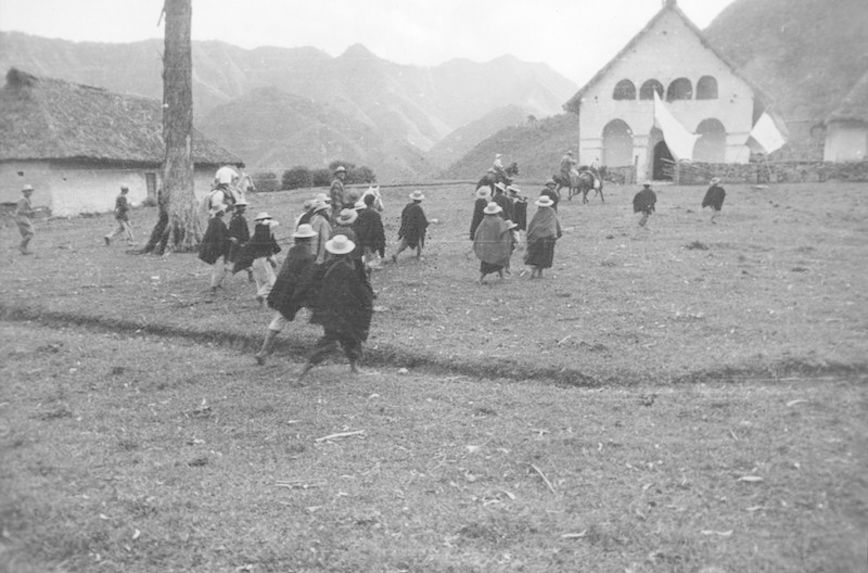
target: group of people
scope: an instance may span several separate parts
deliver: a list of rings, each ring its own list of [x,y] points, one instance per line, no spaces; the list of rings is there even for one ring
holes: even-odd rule
[[[537,210],[530,222],[527,222],[527,200],[516,186],[505,186],[500,183],[495,184],[493,196],[487,186],[478,186],[470,228],[470,238],[473,242],[473,250],[480,262],[478,283],[483,284],[487,275],[497,273],[500,278],[504,278],[504,274],[511,274],[511,258],[520,240],[520,233],[525,230],[527,247],[523,263],[531,270],[530,278],[541,278],[544,269],[552,268],[555,243],[562,235],[552,194],[556,196],[549,181],[535,203]]]

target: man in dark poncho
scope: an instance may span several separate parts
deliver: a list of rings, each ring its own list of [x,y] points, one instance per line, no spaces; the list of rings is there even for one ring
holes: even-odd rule
[[[702,208],[710,207],[712,211],[711,219],[711,223],[716,224],[716,219],[720,214],[726,193],[723,187],[719,186],[720,179],[715,177],[710,180],[710,186],[707,191],[702,202]]]
[[[656,194],[651,188],[650,182],[645,182],[642,189],[633,197],[633,205],[634,213],[642,213],[642,216],[638,223],[640,227],[645,227],[650,215],[655,212],[656,199]]]
[[[324,326],[324,334],[318,341],[315,349],[299,376],[299,380],[312,368],[320,362],[340,344],[349,361],[351,372],[358,373],[357,364],[362,354],[362,344],[368,336],[373,310],[373,297],[371,291],[359,275],[350,256],[356,246],[343,235],[336,235],[326,243],[326,248],[333,258],[327,262],[320,281],[312,316],[310,322]]]
[[[512,238],[508,222],[501,217],[502,209],[497,203],[490,202],[484,210],[484,218],[476,230],[474,238],[474,252],[480,261],[480,275],[478,280],[479,284],[483,284],[486,275],[496,272],[502,280],[504,268],[508,268],[509,260],[512,250]]]
[[[470,240],[473,241],[475,237],[476,230],[484,217],[484,211],[491,199],[489,187],[485,186],[481,186],[475,191],[476,198],[470,228]]]
[[[379,260],[385,256],[385,246],[386,242],[384,229],[381,216],[374,206],[377,197],[373,194],[365,194],[362,200],[364,207],[358,210],[358,217],[354,225],[359,244],[363,253],[364,262],[367,268],[374,269],[379,268]]]
[[[547,196],[541,196],[534,204],[539,208],[528,225],[527,236],[527,249],[524,262],[531,270],[531,278],[541,278],[544,270],[552,267],[555,244],[562,237],[562,232],[552,200]]]
[[[331,184],[329,192],[329,196],[331,203],[331,214],[332,220],[336,219],[343,207],[344,201],[346,169],[342,164],[335,168],[334,178]]]
[[[409,196],[412,201],[405,206],[401,215],[401,225],[398,234],[400,242],[397,250],[392,256],[393,263],[397,263],[397,257],[405,248],[417,249],[416,257],[420,258],[424,243],[427,228],[429,223],[421,206],[424,196],[420,191],[416,190]]]
[[[276,311],[268,327],[262,347],[256,355],[257,364],[264,365],[273,348],[276,338],[286,325],[293,320],[300,309],[311,306],[316,293],[317,275],[320,269],[315,263],[316,257],[312,250],[312,239],[318,235],[309,224],[301,224],[293,234],[294,244],[290,249],[267,299],[268,306]]]
[[[495,191],[491,201],[494,202],[500,206],[502,210],[500,216],[505,220],[512,220],[513,214],[513,202],[506,194],[506,186],[502,183],[497,183],[495,186]]]
[[[527,227],[527,198],[521,195],[520,189],[514,186],[509,186],[507,189],[508,193],[513,205],[513,216],[511,220],[515,223],[515,231],[524,231]]]
[[[212,266],[210,289],[212,296],[220,287],[225,274],[226,260],[230,247],[228,229],[223,219],[226,207],[221,204],[212,210],[206,231],[201,242],[198,256],[203,261]],[[218,261],[222,257],[224,261]]]
[[[246,216],[247,201],[243,199],[239,199],[236,203],[228,227],[228,232],[231,244],[227,260],[228,260],[231,272],[238,272],[233,268],[235,262],[238,261],[241,250],[250,239],[250,231]],[[248,281],[253,282],[253,277],[252,270],[247,266]]]
[[[552,208],[557,212],[557,206],[560,199],[560,196],[557,190],[557,182],[553,179],[549,179],[545,184],[545,186],[541,192],[540,191],[540,196],[547,196],[552,202]]]

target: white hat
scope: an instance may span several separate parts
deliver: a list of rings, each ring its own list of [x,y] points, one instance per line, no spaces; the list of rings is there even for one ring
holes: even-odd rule
[[[298,226],[298,227],[292,236],[295,238],[309,238],[317,236],[317,232],[313,230],[312,225],[304,223]]]
[[[239,199],[235,202],[235,206],[247,206],[249,203],[244,199]]]
[[[34,189],[32,185],[30,184],[25,184],[22,189],[22,191],[33,191]]]
[[[518,224],[510,220],[507,220],[506,222],[508,230],[509,229],[513,229],[518,227]]]
[[[352,252],[355,248],[356,244],[344,235],[334,235],[334,237],[326,242],[325,246],[327,251],[333,254],[346,254]]]
[[[508,192],[518,194],[520,191],[521,190],[517,187],[511,185],[507,187],[507,190]]]
[[[496,214],[502,212],[502,208],[497,203],[493,202],[489,202],[485,208],[482,213],[491,215]]]
[[[226,207],[223,203],[219,205],[211,208],[210,213],[212,217],[218,214],[222,214],[226,212]]]
[[[714,185],[718,184],[721,181],[719,177],[713,177],[710,181],[711,184]]]
[[[339,214],[337,218],[336,222],[342,225],[349,225],[356,221],[358,217],[358,213],[353,209],[342,209]]]
[[[359,199],[354,205],[354,209],[359,210],[365,209],[367,206],[363,199]]]
[[[500,191],[505,191],[507,187],[500,182],[498,182],[494,184],[496,188],[502,190]]]
[[[557,186],[557,182],[553,179],[555,178],[550,178],[550,179],[546,181],[545,186]]]
[[[335,168],[335,173],[342,172],[346,172],[346,168],[342,165],[340,165]]]
[[[273,218],[266,212],[260,212],[254,219],[254,221],[269,220]]]
[[[554,203],[551,198],[546,195],[542,195],[536,202],[535,200],[535,205],[542,207],[550,207],[554,205]]]
[[[486,186],[482,186],[477,189],[475,193],[477,198],[485,199],[490,197],[490,188]]]
[[[421,201],[425,198],[421,191],[417,190],[412,192],[409,196],[412,200],[417,201]]]

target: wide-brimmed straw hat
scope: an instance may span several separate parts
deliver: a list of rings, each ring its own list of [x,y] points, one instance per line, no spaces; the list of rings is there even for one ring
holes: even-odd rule
[[[496,188],[501,190],[502,191],[506,191],[506,187],[502,182],[498,182],[494,184]]]
[[[550,197],[545,195],[540,197],[536,202],[535,200],[535,205],[542,207],[550,207],[554,205],[554,203]]]
[[[514,186],[511,185],[507,187],[507,191],[512,194],[518,194],[520,191],[520,189]]]
[[[33,191],[34,189],[32,185],[31,184],[27,184],[23,186],[22,191]]]
[[[337,218],[336,222],[342,225],[349,225],[356,221],[358,217],[358,213],[353,209],[342,209],[339,214]]]
[[[266,212],[259,212],[254,219],[254,221],[261,221],[270,220],[273,218]]]
[[[367,206],[363,199],[359,199],[354,205],[354,209],[359,210],[361,210],[367,208]]]
[[[484,214],[493,215],[502,212],[501,206],[494,202],[489,202],[483,210]]]
[[[490,188],[486,187],[487,186],[482,186],[477,189],[475,193],[476,197],[480,199],[484,199],[489,197],[490,195]]]
[[[716,177],[713,177],[710,181],[710,184],[715,185],[721,182],[720,178]]]
[[[425,198],[422,192],[418,190],[412,192],[409,196],[409,198],[415,201],[421,201]]]
[[[346,168],[342,165],[340,165],[335,168],[335,173],[342,172],[346,172]]]
[[[248,206],[249,203],[245,200],[244,199],[240,199],[235,202],[235,206],[237,207],[242,206]]]
[[[356,244],[347,237],[348,236],[338,234],[333,237],[333,238],[326,242],[325,246],[327,251],[333,254],[337,254],[338,255],[350,253],[355,249]]]
[[[214,207],[213,206],[210,210],[210,214],[212,217],[218,214],[222,214],[226,212],[226,206],[222,204],[221,205]]]
[[[510,220],[507,220],[506,222],[508,230],[509,228],[510,230],[518,227],[518,224]]]
[[[551,186],[557,186],[557,183],[553,178],[546,181],[545,185],[546,187]]]
[[[317,232],[313,230],[312,225],[304,223],[298,226],[298,227],[292,236],[295,238],[311,238],[317,236]]]

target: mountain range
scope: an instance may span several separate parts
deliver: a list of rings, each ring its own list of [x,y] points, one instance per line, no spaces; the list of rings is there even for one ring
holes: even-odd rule
[[[382,179],[419,178],[445,166],[429,163],[425,153],[450,134],[501,108],[516,106],[525,114],[544,116],[557,112],[564,101],[575,91],[576,85],[544,64],[523,62],[508,55],[482,64],[459,58],[434,67],[400,65],[381,59],[361,45],[354,45],[335,58],[316,48],[285,48],[265,47],[248,50],[217,41],[193,42],[194,112],[199,130],[244,158],[250,169],[276,169],[299,165],[321,167],[338,158],[372,167]],[[152,40],[123,44],[75,42],[37,37],[15,32],[0,32],[0,64],[3,70],[13,66],[33,74],[104,87],[113,91],[162,98],[162,40]],[[491,122],[481,121],[479,141],[492,130]],[[434,154],[438,161],[453,160],[447,148]]]

